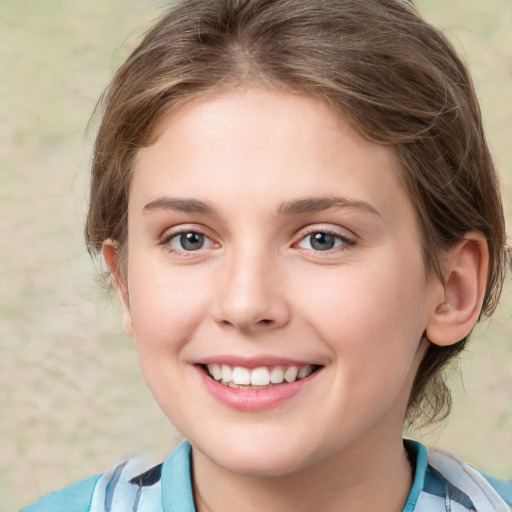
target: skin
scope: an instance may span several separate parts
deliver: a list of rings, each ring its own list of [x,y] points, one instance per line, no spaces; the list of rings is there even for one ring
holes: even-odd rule
[[[129,201],[127,280],[117,278],[126,332],[135,339],[141,366],[149,387],[163,411],[193,446],[194,489],[198,511],[402,510],[411,484],[411,469],[402,442],[403,419],[413,379],[427,345],[424,335],[437,317],[451,314],[438,306],[445,301],[446,289],[437,279],[426,277],[413,206],[397,177],[393,150],[367,141],[320,102],[298,95],[251,88],[202,97],[183,106],[160,123],[155,144],[138,151]],[[322,367],[299,393],[270,409],[249,411],[226,406],[206,391],[199,362],[228,355],[243,358],[266,357],[293,358]],[[311,234],[327,232],[336,238],[334,248],[320,251],[311,245]],[[180,233],[204,234],[203,247],[185,251]],[[115,276],[122,275],[116,266],[115,246],[107,240],[103,252]],[[344,198],[328,208],[325,199]],[[299,203],[304,198],[314,198],[316,202]]]

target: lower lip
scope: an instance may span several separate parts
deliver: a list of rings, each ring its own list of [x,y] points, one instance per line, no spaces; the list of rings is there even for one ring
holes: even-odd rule
[[[304,379],[290,383],[280,384],[273,387],[257,390],[259,389],[231,388],[220,383],[209,377],[201,367],[197,367],[204,384],[211,395],[222,404],[232,408],[244,411],[258,411],[267,410],[277,406],[306,390],[321,371],[321,368]]]

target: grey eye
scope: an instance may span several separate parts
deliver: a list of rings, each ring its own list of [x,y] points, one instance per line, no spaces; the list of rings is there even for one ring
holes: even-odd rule
[[[302,248],[317,251],[327,251],[341,246],[349,242],[344,237],[326,232],[322,231],[318,231],[307,235],[300,242],[298,246]]]
[[[205,244],[205,236],[199,233],[193,232],[188,232],[179,234],[173,237],[170,242],[172,246],[180,250],[193,251],[201,249]]]
[[[321,251],[329,250],[335,247],[336,242],[338,237],[336,237],[327,233],[322,232],[314,233],[309,235],[311,247],[316,250]]]

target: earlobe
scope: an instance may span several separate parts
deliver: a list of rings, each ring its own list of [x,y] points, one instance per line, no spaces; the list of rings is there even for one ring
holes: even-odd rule
[[[485,293],[489,258],[487,242],[484,236],[475,232],[470,232],[457,244],[446,252],[444,271],[444,281],[442,285],[442,293],[437,296],[428,320],[426,332],[427,338],[434,344],[441,346],[452,345],[467,336],[476,323],[479,317]]]
[[[128,336],[133,337],[133,328],[130,310],[129,294],[126,281],[119,267],[119,262],[118,258],[117,245],[114,241],[108,239],[103,242],[102,249],[102,254],[111,274],[114,285],[122,308],[123,322],[123,327],[125,332]]]

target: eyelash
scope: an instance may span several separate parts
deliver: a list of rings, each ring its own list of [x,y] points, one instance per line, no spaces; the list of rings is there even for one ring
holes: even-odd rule
[[[310,248],[302,247],[304,249],[316,253],[325,253],[329,254],[334,252],[346,250],[348,246],[352,246],[356,244],[356,241],[353,239],[345,236],[333,230],[325,229],[311,229],[303,233],[301,233],[301,237],[298,243],[294,244],[297,246],[306,240],[314,235],[320,234],[329,236],[335,238],[335,243],[338,242],[340,243],[329,249],[321,250],[315,250],[314,248]]]
[[[324,253],[328,254],[335,252],[346,250],[347,246],[352,246],[356,244],[355,240],[342,235],[332,230],[317,228],[301,233],[301,238],[294,246],[316,253]],[[210,247],[215,244],[205,233],[200,230],[182,228],[165,236],[160,244],[167,247],[168,252],[183,256],[191,255],[203,249]],[[334,238],[334,247],[326,249],[319,249],[303,247],[299,245],[314,235],[322,235]],[[183,248],[182,240],[180,240],[181,249],[173,246],[172,241],[185,235],[197,235],[203,238],[203,244],[195,250]],[[203,247],[206,242],[209,247]]]
[[[183,256],[192,255],[197,252],[205,248],[204,243],[208,243],[209,246],[214,245],[214,242],[204,233],[200,230],[196,229],[189,229],[183,228],[169,234],[162,239],[161,245],[165,246],[169,253],[178,254],[176,255]],[[203,245],[195,250],[188,250],[184,248],[177,248],[172,245],[172,240],[185,235],[197,235],[203,237]]]

